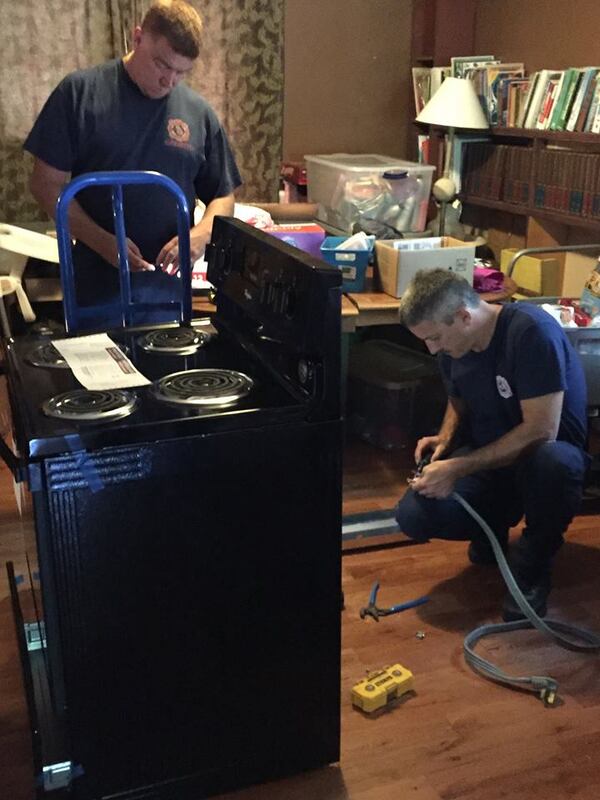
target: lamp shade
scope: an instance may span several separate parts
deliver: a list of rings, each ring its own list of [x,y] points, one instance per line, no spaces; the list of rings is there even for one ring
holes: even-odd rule
[[[447,77],[416,118],[416,121],[432,125],[457,128],[487,129],[489,125],[474,88],[471,80]]]

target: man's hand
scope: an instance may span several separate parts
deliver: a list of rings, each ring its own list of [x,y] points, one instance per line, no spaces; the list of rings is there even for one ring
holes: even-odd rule
[[[179,269],[179,250],[178,237],[175,236],[163,246],[157,258],[157,266],[168,274],[173,275],[177,273]],[[190,232],[190,254],[192,267],[196,260],[200,258],[203,254],[210,237],[210,233],[203,233],[192,229]]]
[[[431,451],[432,452],[431,461],[435,461],[445,452],[446,446],[445,441],[442,441],[441,437],[436,435],[424,437],[418,440],[414,456],[416,464],[419,464],[427,453]]]
[[[127,237],[126,241],[127,247],[127,255],[130,272],[154,271],[156,267],[143,259],[142,255],[137,245]],[[114,266],[118,268],[118,247],[116,237],[111,236],[104,249],[100,254],[104,259]]]
[[[440,499],[447,497],[452,493],[456,482],[464,473],[462,469],[461,462],[459,458],[445,460],[435,461],[424,467],[420,475],[410,482],[410,486],[412,490],[426,497]]]

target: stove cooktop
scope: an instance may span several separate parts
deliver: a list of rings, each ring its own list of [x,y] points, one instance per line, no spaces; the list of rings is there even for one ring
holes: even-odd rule
[[[19,455],[29,459],[84,448],[88,449],[213,431],[234,429],[250,425],[269,424],[304,415],[305,404],[233,338],[226,334],[175,326],[162,326],[151,329],[120,329],[108,333],[152,385],[132,389],[90,392],[82,387],[48,338],[24,337],[7,346],[13,397],[20,398],[12,412]]]

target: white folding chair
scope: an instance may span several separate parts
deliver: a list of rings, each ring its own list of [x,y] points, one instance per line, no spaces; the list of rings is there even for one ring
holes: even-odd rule
[[[29,299],[22,285],[22,277],[28,258],[31,257],[50,262],[59,263],[57,240],[51,236],[6,223],[0,223],[0,320],[4,336],[11,337],[10,327],[4,304],[4,296],[14,292],[22,315],[26,322],[33,322],[36,318]]]

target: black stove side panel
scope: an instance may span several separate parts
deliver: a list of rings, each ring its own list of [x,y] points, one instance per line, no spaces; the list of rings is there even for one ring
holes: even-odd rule
[[[107,448],[82,459],[76,454],[44,461],[47,525],[38,527],[45,574],[50,572],[54,580],[41,588],[54,596],[45,604],[55,616],[48,645],[63,673],[53,677],[64,689],[71,761],[84,772],[75,782],[77,797],[125,796],[142,787],[155,787],[156,797],[196,798],[333,762],[339,759],[340,628],[341,432],[340,422],[269,427],[128,448]]]

